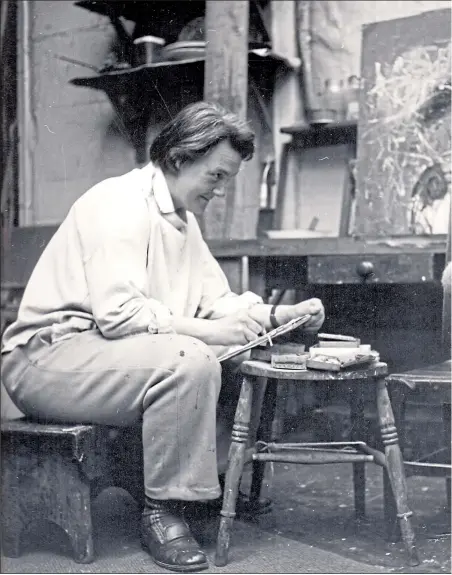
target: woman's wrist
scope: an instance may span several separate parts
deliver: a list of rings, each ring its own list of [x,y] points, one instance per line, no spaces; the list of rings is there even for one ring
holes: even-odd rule
[[[250,315],[264,327],[268,331],[273,329],[293,319],[294,315],[291,311],[293,306],[283,304],[275,306],[268,304],[255,304],[250,310]],[[272,323],[271,315],[275,315]]]
[[[280,304],[271,308],[274,309],[273,313],[275,321],[278,327],[296,318],[297,316],[294,309],[294,306],[286,304]]]
[[[216,345],[220,344],[218,330],[213,322],[216,320],[209,320],[198,318],[194,318],[179,316],[172,316],[172,327],[177,334],[190,336],[200,340],[209,345]]]
[[[281,325],[277,319],[276,318],[277,305],[273,305],[270,310],[269,320],[271,325],[272,329],[276,329],[277,328]]]

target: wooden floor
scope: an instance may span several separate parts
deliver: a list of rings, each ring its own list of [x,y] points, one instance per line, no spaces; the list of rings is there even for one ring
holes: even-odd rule
[[[237,520],[233,534],[229,565],[217,569],[212,562],[209,572],[222,573],[450,573],[450,518],[445,509],[445,480],[437,478],[410,477],[408,483],[410,504],[413,511],[421,560],[421,566],[414,568],[405,565],[402,543],[391,543],[385,540],[383,519],[382,478],[381,468],[367,464],[368,489],[366,494],[368,511],[367,521],[358,524],[354,521],[351,465],[343,464],[327,466],[291,466],[275,463],[271,492],[274,503],[274,513],[258,524],[249,524]],[[89,565],[78,565],[72,561],[62,533],[48,529],[35,529],[27,539],[23,555],[20,559],[2,559],[2,573],[161,573],[165,572],[154,565],[140,547],[137,530],[139,513],[135,503],[124,491],[110,490],[102,493],[94,503],[96,561]],[[217,520],[213,517],[209,522],[193,522],[192,528],[212,559],[215,547]],[[300,433],[296,430],[287,435],[288,439],[300,438]],[[303,439],[308,440],[309,435],[302,431]],[[247,487],[247,476],[242,487]]]

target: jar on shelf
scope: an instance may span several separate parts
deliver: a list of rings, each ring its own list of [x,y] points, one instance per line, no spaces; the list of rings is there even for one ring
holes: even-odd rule
[[[360,84],[360,79],[356,75],[352,75],[348,77],[347,85],[346,108],[345,119],[350,121],[354,120],[358,120],[359,114],[359,106]]]

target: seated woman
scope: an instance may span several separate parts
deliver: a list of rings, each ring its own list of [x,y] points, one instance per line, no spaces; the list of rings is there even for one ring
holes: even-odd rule
[[[181,502],[217,499],[221,494],[217,461],[217,403],[222,383],[222,368],[216,358],[229,346],[247,344],[265,330],[304,314],[312,315],[305,329],[317,331],[325,320],[322,303],[315,298],[295,305],[279,305],[270,319],[271,307],[254,293],[232,294],[224,274],[204,242],[194,214],[201,215],[212,198],[223,195],[227,181],[236,176],[243,161],[253,157],[255,137],[246,123],[217,105],[201,102],[186,107],[164,127],[150,148],[150,163],[142,168],[98,183],[76,201],[41,256],[26,287],[16,322],[3,333],[2,374],[5,387],[18,408],[28,415],[55,421],[127,426],[142,422],[145,505],[141,525],[142,542],[158,565],[180,572],[198,571],[207,567],[207,561],[184,521]]]

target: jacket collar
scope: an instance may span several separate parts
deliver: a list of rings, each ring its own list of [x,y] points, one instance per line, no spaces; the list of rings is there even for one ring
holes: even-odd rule
[[[177,229],[181,231],[186,227],[186,223],[175,208],[165,177],[161,169],[150,162],[140,170],[141,173],[146,186],[151,182],[151,192],[162,216],[166,219]]]
[[[161,213],[164,214],[175,212],[175,207],[164,175],[161,169],[150,162],[141,169],[141,173],[144,177],[143,179],[147,186],[151,182],[151,189],[156,203]]]

